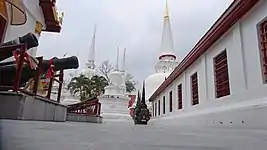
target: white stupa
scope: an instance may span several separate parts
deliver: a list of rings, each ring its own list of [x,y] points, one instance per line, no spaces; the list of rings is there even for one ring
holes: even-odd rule
[[[99,96],[99,99],[102,105],[101,106],[101,116],[103,117],[104,121],[132,121],[132,119],[129,114],[128,103],[130,99],[126,93],[125,78],[125,53],[126,51],[124,49],[123,65],[122,70],[119,70],[119,65],[118,67],[119,61],[119,50],[118,48],[117,55],[117,61],[115,70],[109,74],[109,78],[110,80],[109,84],[105,89],[105,93],[101,96]]]
[[[178,64],[174,50],[172,32],[170,22],[169,12],[167,2],[166,3],[166,9],[164,19],[162,35],[161,47],[159,56],[159,60],[155,67],[155,73],[148,76],[145,81],[146,85],[146,102],[149,108],[151,109],[151,104],[147,101],[150,97],[155,91],[163,82],[175,68]]]
[[[85,64],[85,68],[82,70],[81,70],[80,74],[84,75],[89,78],[90,78],[95,75],[96,75],[95,62],[95,42],[96,30],[96,26],[95,24],[94,31],[92,41],[91,48],[90,46],[89,56],[87,62]]]
[[[95,42],[96,28],[96,24],[94,27],[94,31],[92,39],[92,42],[90,47],[89,56],[87,62],[85,64],[86,68],[82,70],[82,71],[78,73],[78,75],[81,74],[85,75],[86,77],[90,78],[95,75],[96,75],[95,62]],[[72,96],[70,92],[70,91],[63,87],[61,95],[61,104],[68,105],[69,105],[81,102],[79,97],[77,96]],[[75,75],[76,76],[77,76],[76,72]]]

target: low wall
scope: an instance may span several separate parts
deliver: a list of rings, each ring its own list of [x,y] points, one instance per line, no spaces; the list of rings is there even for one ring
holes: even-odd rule
[[[175,125],[177,128],[179,125],[200,126],[204,126],[224,128],[247,129],[267,130],[267,121],[266,117],[267,111],[267,98],[263,98],[261,99],[257,99],[251,100],[251,103],[240,103],[237,105],[232,104],[232,105],[212,109],[208,109],[200,111],[189,113],[180,113],[178,112],[174,114],[167,116],[159,118],[155,117],[150,122],[151,124],[164,125],[168,126],[169,125]]]
[[[68,113],[67,115],[67,119],[66,119],[67,121],[76,122],[85,122],[98,123],[102,123],[102,117],[100,116],[89,116],[85,114],[80,114]]]
[[[57,121],[62,122],[66,121],[66,117],[67,107],[58,103],[54,101],[39,97],[29,96],[24,94],[11,92],[0,92],[0,118],[3,119],[13,119],[26,120],[47,121]]]

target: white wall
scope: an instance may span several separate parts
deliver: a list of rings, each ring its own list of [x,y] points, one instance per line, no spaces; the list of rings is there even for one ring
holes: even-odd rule
[[[254,100],[256,105],[247,107],[245,105],[238,108],[236,108],[229,110],[229,108],[217,108],[216,112],[208,110],[198,113],[182,113],[182,114],[170,117],[163,117],[160,119],[156,118],[152,118],[152,119],[149,124],[155,124],[159,125],[172,126],[179,127],[180,125],[193,126],[197,125],[198,127],[201,126],[206,126],[222,128],[247,129],[253,129],[266,130],[267,128],[267,120],[256,116],[261,116],[266,114],[267,112],[267,107],[266,109],[267,103],[267,98],[263,99],[260,99]]]
[[[99,97],[99,98],[101,105],[101,116],[103,117],[104,121],[128,121],[132,121],[132,119],[130,115],[130,111],[128,107],[128,104],[130,99],[129,97],[125,98],[113,98]]]
[[[23,25],[18,26],[14,26],[8,25],[6,32],[5,38],[4,42],[12,40],[20,36],[22,36],[30,32],[34,33],[36,24],[36,21],[40,22],[43,26],[44,29],[45,27],[44,18],[41,7],[39,5],[39,0],[23,0],[24,4],[26,8],[27,18],[27,22]],[[29,53],[34,56],[36,55],[37,49],[38,48],[33,48],[29,50]],[[9,15],[10,17],[10,8],[9,3],[7,7]],[[39,39],[39,35],[37,34],[35,34],[38,39]],[[12,59],[7,59],[10,60]],[[9,19],[10,21],[10,18]]]
[[[241,33],[244,38],[242,44],[243,44],[244,56],[245,60],[246,72],[248,88],[250,89],[257,88],[264,85],[261,83],[263,83],[261,69],[259,49],[259,41],[257,33],[257,29],[256,25],[265,18],[267,17],[267,2],[266,0],[262,0],[256,5],[258,6],[254,7],[250,14],[247,14],[241,21]]]
[[[223,107],[226,110],[241,108],[246,102],[246,107],[250,107],[254,109],[255,99],[267,97],[267,85],[263,83],[263,79],[261,67],[262,67],[260,57],[259,41],[257,32],[257,24],[267,17],[267,1],[262,0],[242,18],[226,33],[205,53],[181,75],[168,87],[155,99],[156,101],[161,100],[161,106],[163,103],[162,99],[165,94],[166,98],[166,115],[157,116],[153,119],[166,118],[174,118],[191,113],[200,114],[206,112],[209,114],[212,112],[217,112],[219,108]],[[215,98],[214,73],[213,62],[213,58],[224,50],[228,51],[227,52],[228,67],[230,86],[230,95],[219,98]],[[198,105],[192,106],[191,101],[191,89],[190,76],[197,71],[198,74],[198,81],[199,103]],[[183,100],[183,110],[177,110],[177,86],[182,82]],[[169,114],[169,92],[173,90],[173,112]],[[203,117],[205,123],[216,118],[208,117]],[[233,113],[232,119],[235,119],[235,115],[240,115],[239,110]],[[266,99],[257,104],[259,105],[265,103]],[[226,120],[227,116],[221,114]],[[161,107],[161,111],[164,109]],[[213,115],[217,117],[219,115]],[[237,120],[240,117],[236,117]]]

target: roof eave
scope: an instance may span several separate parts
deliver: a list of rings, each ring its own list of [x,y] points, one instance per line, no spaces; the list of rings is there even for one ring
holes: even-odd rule
[[[61,24],[59,23],[57,14],[56,9],[55,2],[57,1],[53,0],[39,0],[39,4],[42,10],[44,16],[46,27],[43,31],[50,32],[55,32],[59,33],[61,30]]]

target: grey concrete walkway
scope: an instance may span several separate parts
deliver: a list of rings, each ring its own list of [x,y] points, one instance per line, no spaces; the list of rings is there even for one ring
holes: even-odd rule
[[[136,126],[129,122],[124,122],[122,125],[117,122],[109,122],[101,124],[85,123],[78,123],[68,122],[64,123],[46,122],[24,121],[15,121],[5,120],[1,122],[2,130],[1,145],[2,150],[266,150],[267,144],[267,131],[241,130],[197,127],[182,126],[180,127],[156,126],[152,125],[146,126]]]

